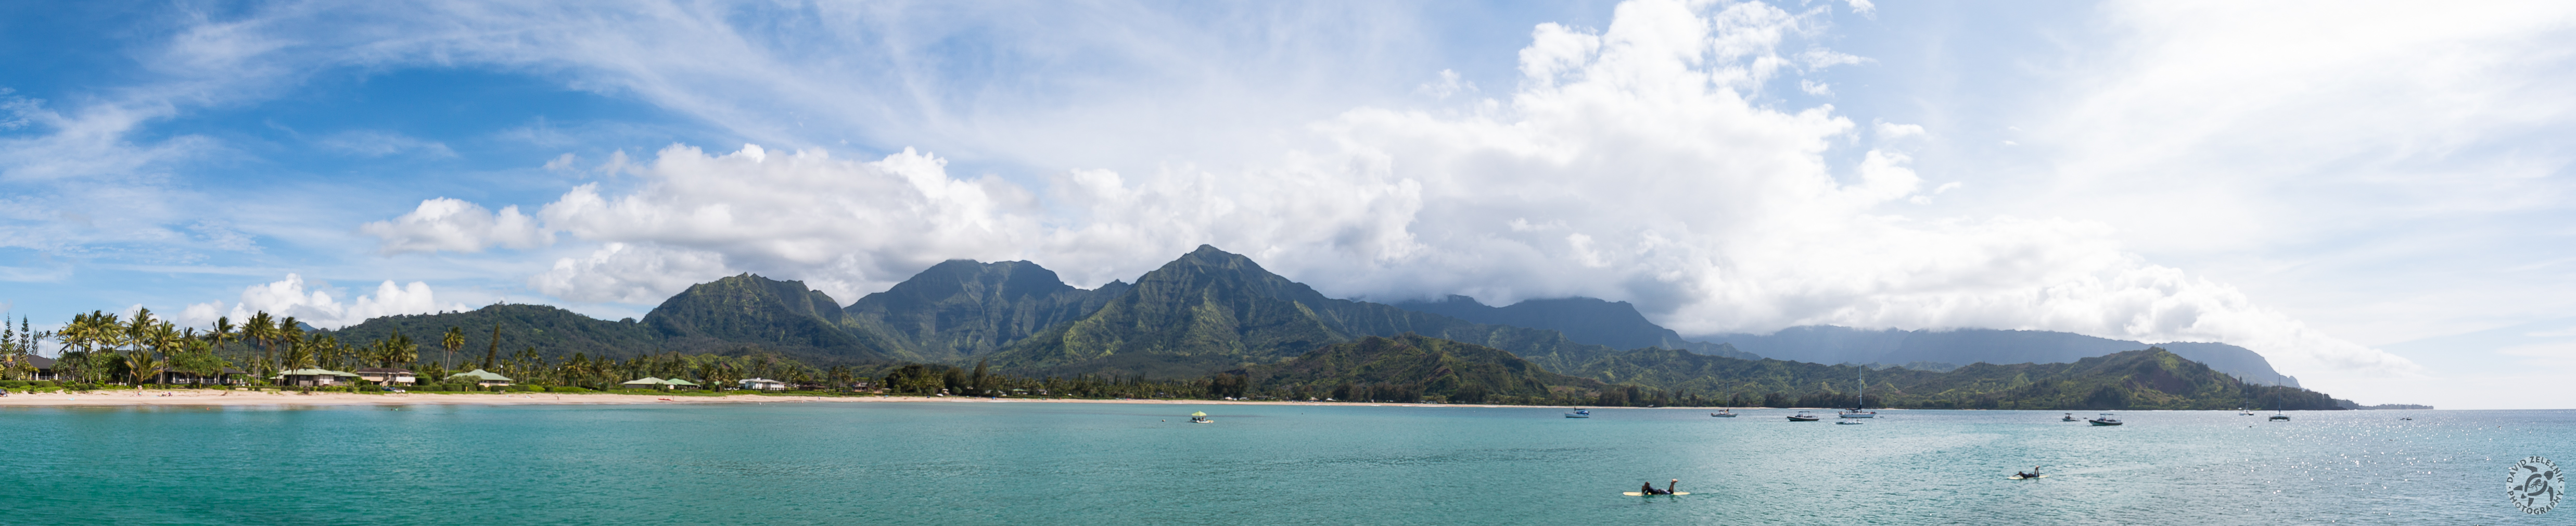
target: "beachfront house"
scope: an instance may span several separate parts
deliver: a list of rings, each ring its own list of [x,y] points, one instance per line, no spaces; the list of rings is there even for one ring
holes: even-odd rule
[[[787,390],[787,384],[780,381],[762,378],[751,378],[738,381],[740,388],[748,390],[779,391]]]
[[[413,385],[417,383],[417,378],[412,370],[398,368],[361,368],[354,372],[361,378],[380,385]]]
[[[226,367],[214,376],[203,376],[187,371],[166,371],[161,374],[157,383],[164,384],[225,385],[247,384],[245,377],[249,376],[248,372],[239,369]]]
[[[686,389],[699,387],[700,384],[679,378],[663,379],[652,377],[644,378],[621,383],[622,387],[629,389]]]
[[[277,385],[299,387],[333,386],[349,384],[360,375],[353,373],[314,368],[307,368],[284,371],[269,379]]]
[[[60,380],[59,376],[56,370],[57,363],[55,359],[32,355],[27,357],[36,370],[35,380]]]
[[[462,381],[473,381],[479,387],[505,387],[513,384],[513,379],[478,368],[468,372],[453,374],[446,379],[451,383]]]

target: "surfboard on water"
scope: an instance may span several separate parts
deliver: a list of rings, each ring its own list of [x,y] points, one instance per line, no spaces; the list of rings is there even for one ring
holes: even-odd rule
[[[1641,492],[1623,492],[1622,495],[1633,496],[1669,496],[1690,495],[1692,492],[1677,492],[1670,494],[1649,495]]]
[[[2036,477],[2024,477],[2019,475],[2009,476],[2006,478],[2009,480],[2022,480],[2036,478],[2045,478],[2051,475],[2046,474],[2042,474]]]

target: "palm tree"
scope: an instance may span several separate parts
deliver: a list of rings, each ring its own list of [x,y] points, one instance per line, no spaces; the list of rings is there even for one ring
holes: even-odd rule
[[[317,366],[315,353],[317,349],[313,342],[307,341],[299,335],[287,336],[282,334],[280,341],[287,349],[284,354],[284,362],[282,366],[287,369],[300,369],[313,368]]]
[[[134,352],[140,359],[128,361],[137,366],[133,372],[138,376],[138,381],[143,378],[151,378],[154,384],[167,384],[166,375],[170,361],[187,338],[171,322],[161,321],[145,328]]]
[[[386,339],[379,340],[374,358],[384,367],[390,368],[395,367],[399,364],[407,364],[417,359],[418,346],[407,336],[400,333],[399,329],[395,329]]]
[[[259,311],[249,318],[240,331],[243,339],[261,348],[262,353],[255,367],[255,375],[264,378],[275,372],[274,363],[274,348],[277,336],[274,320],[270,314],[264,311]]]
[[[204,335],[205,341],[207,341],[212,352],[221,353],[227,343],[239,341],[241,336],[238,332],[239,328],[227,317],[218,317],[211,327],[211,331]]]
[[[442,368],[451,368],[453,356],[465,343],[465,338],[460,327],[451,326],[442,338],[441,343],[447,354],[441,364]]]

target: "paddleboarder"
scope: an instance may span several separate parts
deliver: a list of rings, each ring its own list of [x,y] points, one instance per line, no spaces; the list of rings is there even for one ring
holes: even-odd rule
[[[1677,486],[1678,479],[1672,479],[1667,488],[1660,490],[1652,487],[1651,483],[1643,483],[1639,492],[1649,495],[1669,495],[1674,493],[1674,487]]]

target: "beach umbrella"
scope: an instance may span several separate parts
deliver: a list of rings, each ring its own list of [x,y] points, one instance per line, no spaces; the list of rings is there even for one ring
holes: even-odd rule
[[[1194,412],[1189,416],[1199,417],[1203,417],[1208,415],[1202,411],[1200,412]]]

